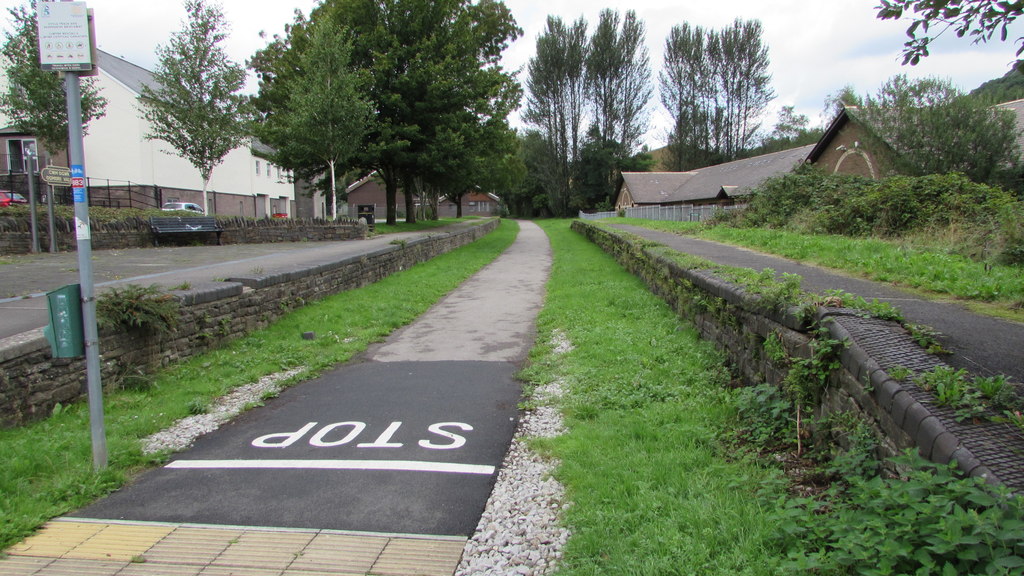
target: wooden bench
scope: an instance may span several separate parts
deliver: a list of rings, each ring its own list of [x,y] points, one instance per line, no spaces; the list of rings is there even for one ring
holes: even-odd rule
[[[150,224],[153,237],[154,246],[158,246],[158,236],[166,234],[211,233],[215,233],[217,237],[217,244],[221,246],[221,235],[223,230],[214,217],[204,216],[194,217],[151,217]]]

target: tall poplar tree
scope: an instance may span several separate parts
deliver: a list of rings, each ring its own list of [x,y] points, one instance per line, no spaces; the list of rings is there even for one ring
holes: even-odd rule
[[[146,138],[165,141],[175,149],[172,153],[189,161],[199,172],[203,182],[203,205],[208,214],[207,188],[213,171],[230,151],[243,143],[248,134],[248,108],[246,98],[239,93],[245,82],[245,70],[229,59],[221,44],[227,37],[227,23],[220,8],[208,4],[203,0],[185,0],[187,19],[182,30],[173,35],[168,45],[157,47],[158,65],[153,74],[155,84],[144,86],[142,93],[142,114],[150,125]]]
[[[571,211],[571,187],[582,144],[584,115],[587,100],[586,63],[588,48],[586,20],[580,18],[571,26],[566,26],[560,18],[549,15],[545,32],[537,39],[535,56],[529,61],[527,82],[528,98],[524,119],[537,128],[548,148],[547,161],[550,165],[543,171],[551,212],[558,216],[569,216]]]
[[[613,142],[620,146],[622,156],[631,156],[639,147],[641,138],[646,131],[647,123],[647,104],[652,94],[650,60],[645,44],[645,26],[632,10],[626,12],[624,19],[615,11],[606,8],[600,14],[598,24],[590,40],[586,63],[587,84],[593,104],[594,122],[604,143]]]
[[[732,160],[752,146],[764,111],[774,96],[770,83],[768,49],[761,41],[762,27],[758,21],[737,20],[723,31],[707,30],[685,24],[674,26],[666,42],[664,70],[660,78],[662,103],[674,120],[669,139],[670,156],[675,169],[688,169]]]

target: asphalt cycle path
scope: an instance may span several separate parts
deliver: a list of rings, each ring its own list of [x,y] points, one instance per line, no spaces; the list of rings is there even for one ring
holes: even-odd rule
[[[533,342],[535,319],[541,307],[551,259],[547,236],[536,225],[522,221],[519,236],[509,249],[413,323],[367,351],[363,357],[311,381],[296,386],[202,438],[163,467],[143,474],[135,483],[71,515],[70,519],[326,529],[391,534],[470,536],[478,522],[515,429],[521,389],[514,377]]]
[[[220,246],[184,246],[93,251],[94,283],[98,292],[128,284],[157,285],[167,289],[187,283],[194,286],[235,276],[269,274],[303,265],[310,266],[339,260],[386,247],[393,242],[443,232],[466,223],[426,231],[379,235],[367,239],[331,242],[300,242],[257,244],[235,244]],[[79,282],[77,252],[4,256],[0,265],[0,339],[44,326],[49,321],[45,293],[65,285]]]
[[[1018,383],[1024,382],[1024,324],[975,314],[959,304],[928,300],[886,284],[847,276],[818,267],[716,242],[633,226],[613,224],[614,227],[662,244],[674,250],[691,254],[723,265],[756,269],[772,268],[778,273],[790,273],[802,276],[802,288],[815,293],[831,289],[840,289],[869,300],[874,299],[892,304],[902,312],[907,322],[929,326],[941,333],[938,338],[943,347],[953,353],[942,360],[955,368],[961,368],[978,375],[1005,374]]]

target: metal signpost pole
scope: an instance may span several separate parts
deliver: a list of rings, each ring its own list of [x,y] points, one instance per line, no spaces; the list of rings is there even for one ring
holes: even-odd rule
[[[85,182],[83,132],[81,117],[81,102],[79,76],[74,72],[64,72],[67,97],[69,141],[68,147],[74,200],[76,236],[81,289],[88,392],[94,469],[98,470],[106,467],[108,459],[105,433],[96,308],[91,257],[91,232],[88,209],[88,198]]]
[[[80,74],[91,74],[94,70],[93,49],[95,45],[86,2],[65,2],[38,2],[37,19],[41,70],[64,72],[68,120],[68,146],[71,185],[73,193],[82,311],[93,462],[96,471],[107,467],[108,459],[104,421],[95,294],[91,256],[91,237],[85,169],[81,99]]]
[[[49,244],[49,253],[57,253],[57,243],[54,216],[54,198],[55,188],[52,184],[48,186],[47,203],[48,222]]]
[[[38,228],[37,202],[36,198],[37,182],[35,177],[36,167],[36,157],[34,151],[29,151],[25,156],[24,160],[27,186],[29,198],[31,230],[31,252],[36,253],[40,252]]]

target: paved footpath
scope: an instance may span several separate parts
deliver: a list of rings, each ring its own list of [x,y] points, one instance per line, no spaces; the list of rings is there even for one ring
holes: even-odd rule
[[[1015,382],[1024,384],[1024,324],[978,315],[956,303],[927,300],[889,285],[867,280],[849,277],[826,269],[715,242],[616,223],[615,227],[662,244],[672,249],[707,259],[723,265],[756,269],[771,268],[780,273],[784,272],[801,275],[804,290],[819,292],[830,289],[841,289],[869,300],[876,298],[880,301],[888,302],[900,309],[908,322],[930,326],[942,334],[937,338],[945,348],[954,354],[941,358],[946,363],[979,375],[1004,374],[1012,377]]]
[[[46,525],[42,532],[9,550],[9,558],[0,561],[0,575],[74,574],[78,576],[180,575],[313,576],[330,574],[451,575],[478,521],[515,428],[520,387],[513,377],[533,344],[535,319],[542,302],[551,259],[547,237],[536,225],[525,221],[513,246],[415,322],[356,360],[316,379],[288,389],[264,407],[250,411],[198,441],[161,468],[144,473],[133,484],[92,505]]]

